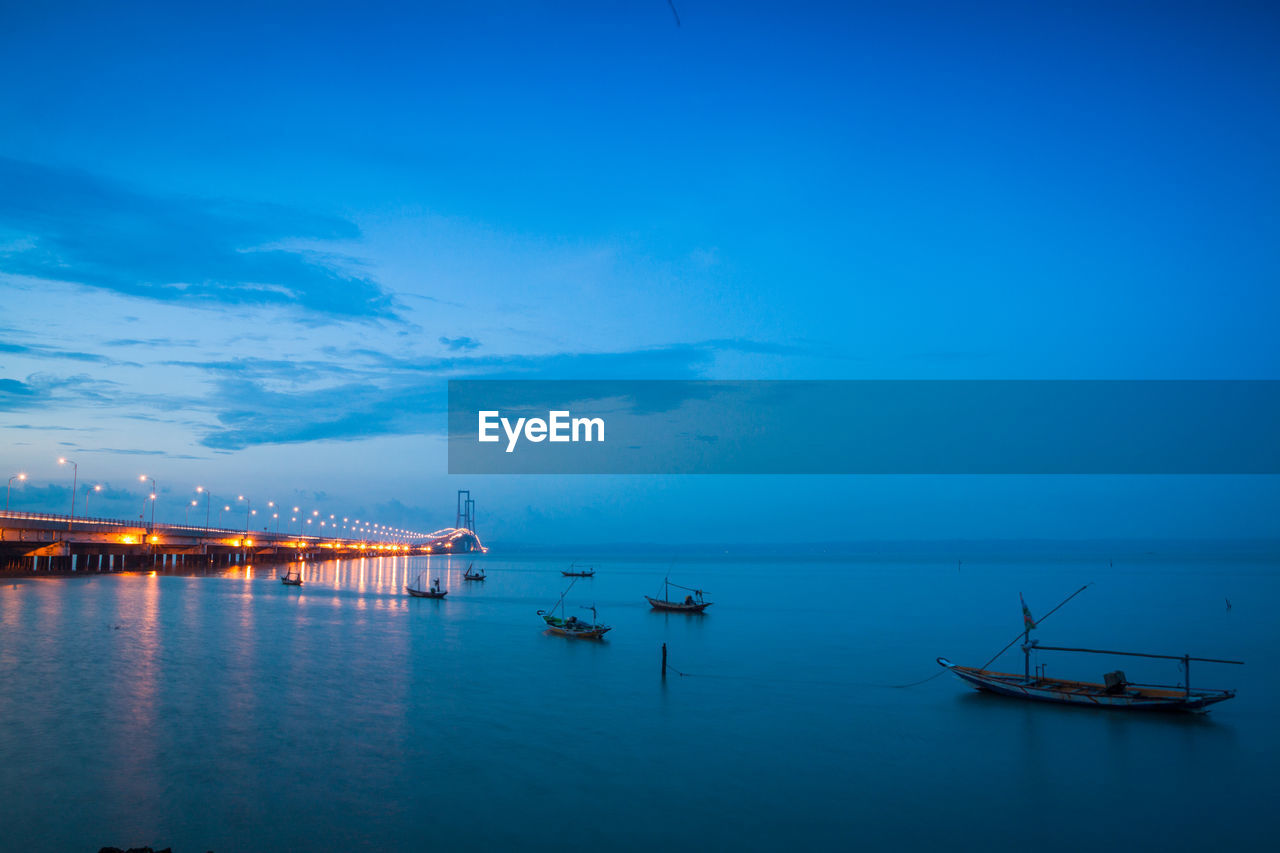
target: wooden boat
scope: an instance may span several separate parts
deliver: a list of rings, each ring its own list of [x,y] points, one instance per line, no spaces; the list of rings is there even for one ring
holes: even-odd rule
[[[1233,698],[1237,692],[1229,689],[1191,688],[1191,662],[1242,665],[1240,661],[1194,657],[1187,655],[1164,655],[1097,649],[1044,646],[1028,635],[1038,625],[1023,601],[1024,628],[1021,636],[1024,655],[1024,673],[1020,675],[985,669],[995,658],[980,668],[957,665],[942,657],[936,658],[939,664],[979,690],[1021,699],[1109,709],[1185,711],[1204,713],[1211,705]],[[1045,677],[1044,665],[1033,666],[1031,656],[1035,651],[1054,651],[1149,658],[1179,661],[1182,665],[1185,683],[1180,685],[1167,685],[1130,682],[1121,670],[1106,673],[1102,683]],[[1040,619],[1042,621],[1081,591],[1083,587]],[[1008,650],[1017,640],[1016,636],[996,657]]]
[[[303,582],[300,572],[292,570],[286,573],[286,575],[278,577],[283,585],[302,586]]]
[[[471,581],[484,581],[486,577],[484,570],[474,571],[473,568],[474,563],[470,563],[464,573],[464,580]]]
[[[422,575],[420,574],[417,579],[418,583],[418,588],[408,585],[403,588],[411,596],[425,598],[442,599],[448,594],[447,590],[441,589],[439,577],[432,579],[430,587],[426,588],[421,587]]]
[[[669,579],[665,579],[661,598],[645,596],[653,609],[672,612],[701,613],[714,602],[705,601],[703,591],[684,587],[677,584],[670,584]],[[674,601],[670,599],[669,592],[670,587],[686,590],[689,594],[685,596],[684,601]]]
[[[579,568],[576,563],[571,565],[570,569],[561,571],[562,576],[569,577],[593,577],[596,571],[594,567]]]
[[[1192,689],[1188,686],[1169,686],[1128,683],[1122,672],[1108,673],[1104,684],[1046,677],[1042,673],[1029,676],[999,672],[956,665],[941,656],[937,662],[950,670],[959,678],[980,690],[1023,699],[1114,709],[1188,711],[1202,713],[1211,705],[1235,697],[1235,690],[1209,689]],[[1165,658],[1183,661],[1209,661],[1221,663],[1241,663],[1185,656],[1139,655],[1145,657]],[[1042,650],[1059,650],[1054,647],[1037,646]],[[1109,654],[1137,654],[1125,652],[1105,652]],[[1071,649],[1089,652],[1097,650]]]
[[[536,613],[542,617],[550,632],[562,636],[584,639],[601,639],[605,633],[611,630],[610,626],[599,623],[595,606],[583,607],[592,611],[592,619],[590,623],[573,616],[564,618],[564,599],[568,592],[576,582],[576,578],[560,597],[556,605],[549,610],[540,610]],[[558,609],[560,616],[555,615]]]

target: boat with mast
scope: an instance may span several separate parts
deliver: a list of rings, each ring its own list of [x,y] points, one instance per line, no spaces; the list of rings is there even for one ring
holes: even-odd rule
[[[579,567],[577,563],[572,563],[569,570],[561,570],[561,576],[578,578],[579,577],[593,577],[596,571],[594,567]]]
[[[537,614],[542,617],[550,632],[562,636],[585,639],[601,639],[606,632],[611,631],[611,627],[598,622],[598,615],[594,604],[581,608],[592,611],[592,619],[589,623],[574,616],[565,617],[565,598],[576,582],[576,577],[561,595],[556,604],[550,610],[538,610]],[[555,614],[559,609],[559,617]]]
[[[705,600],[703,591],[670,583],[669,578],[664,578],[662,597],[658,598],[644,596],[653,609],[670,612],[701,613],[713,603]],[[681,602],[671,600],[669,592],[670,587],[684,590],[688,593]]]
[[[463,579],[467,581],[483,581],[486,579],[486,575],[483,569],[477,571],[473,569],[474,563],[469,563],[464,573]]]
[[[297,586],[303,586],[303,581],[299,570],[289,569],[284,576],[278,576],[283,585]]]
[[[432,579],[430,586],[425,588],[422,585],[423,573],[419,573],[417,580],[417,587],[410,585],[406,585],[404,589],[410,596],[424,598],[443,599],[448,593],[447,589],[441,589],[439,577]]]
[[[1242,665],[1241,661],[1180,655],[1150,654],[1126,651],[1041,645],[1029,635],[1046,618],[1085,588],[1083,587],[1036,622],[1023,601],[1024,630],[982,667],[959,666],[942,657],[936,658],[939,664],[978,690],[1021,699],[1111,709],[1185,711],[1204,713],[1211,705],[1233,698],[1237,692],[1232,689],[1208,688],[1191,688],[1191,662]],[[1044,663],[1033,667],[1032,654],[1039,651],[1052,651],[1136,657],[1179,661],[1183,670],[1183,683],[1175,685],[1130,682],[1122,671],[1107,672],[1101,683],[1046,677]],[[1024,656],[1024,674],[990,671],[987,666],[1015,644],[1021,637]]]

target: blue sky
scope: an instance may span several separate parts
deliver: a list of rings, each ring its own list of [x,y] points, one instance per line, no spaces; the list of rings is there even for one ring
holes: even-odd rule
[[[984,536],[1276,536],[1278,488],[1271,478],[480,478],[464,483],[445,475],[442,383],[455,375],[587,378],[1280,378],[1274,323],[1280,312],[1279,14],[1269,4],[770,4],[679,2],[680,27],[664,0],[609,3],[348,4],[234,5],[3,3],[0,43],[0,464],[30,474],[22,506],[57,506],[67,494],[56,456],[73,454],[87,479],[111,486],[103,507],[130,513],[138,473],[157,475],[171,518],[196,484],[433,528],[451,521],[452,489],[472,487],[491,537],[522,540],[763,537],[761,519],[789,518],[797,491],[818,507],[808,522],[818,539]]]

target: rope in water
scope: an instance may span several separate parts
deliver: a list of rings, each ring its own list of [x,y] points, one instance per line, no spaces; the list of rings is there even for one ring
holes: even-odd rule
[[[847,687],[864,687],[886,689],[904,689],[920,685],[946,674],[947,670],[941,670],[923,679],[905,684],[889,684],[866,682],[832,681],[770,678],[761,676],[733,675],[702,673],[689,673],[681,671],[668,663],[666,668],[681,677],[700,678],[714,678],[731,680],[758,681],[772,683],[805,684],[813,685]]]
[[[681,677],[711,678],[764,681],[776,683],[809,684],[830,686],[865,687],[888,689],[906,689],[924,684],[942,675],[947,674],[948,670],[943,669],[923,679],[903,684],[889,684],[865,682],[844,682],[766,678],[758,676],[732,675],[697,673],[686,673],[667,663],[666,668]],[[1035,624],[1040,624],[1092,584],[1085,584],[1041,617]],[[985,669],[1024,636],[1024,632],[1020,632],[1017,637],[979,668]]]

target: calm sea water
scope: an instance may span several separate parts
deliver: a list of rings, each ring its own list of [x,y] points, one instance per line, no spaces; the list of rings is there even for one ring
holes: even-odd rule
[[[1273,666],[1280,644],[1280,568],[1267,562],[1083,561],[867,559],[680,559],[672,579],[704,587],[716,604],[702,617],[651,612],[641,596],[657,592],[669,561],[637,555],[598,562],[598,576],[575,583],[569,609],[594,602],[613,631],[603,643],[548,636],[534,611],[556,602],[567,558],[485,556],[486,583],[463,583],[460,562],[401,558],[306,565],[303,589],[281,586],[272,567],[191,576],[141,575],[3,580],[0,584],[0,825],[5,848],[68,851],[146,844],[190,851],[369,849],[555,849],[569,844],[612,850],[838,848],[1078,849],[1083,843],[1142,849],[1270,848],[1277,833],[1280,683]],[[1239,688],[1239,696],[1204,717],[1124,714],[1031,705],[975,693],[947,674],[906,690],[886,687],[932,676],[937,655],[980,665],[1020,629],[1019,591],[1038,616],[1086,582],[1095,583],[1039,630],[1041,642],[1244,659],[1246,667],[1199,666],[1192,683]],[[1181,680],[1174,661],[1046,656],[1050,675],[1091,677],[1119,667],[1137,681]],[[450,593],[446,601],[408,599],[401,587],[422,571],[441,576]],[[684,676],[659,678],[661,643]],[[999,663],[1020,669],[1016,648]]]

